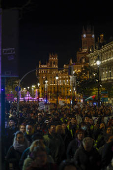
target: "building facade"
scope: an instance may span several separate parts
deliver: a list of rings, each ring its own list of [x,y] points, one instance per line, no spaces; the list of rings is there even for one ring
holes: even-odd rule
[[[98,50],[93,50],[95,51],[87,55],[88,59],[89,57],[89,62],[90,66],[95,67],[93,68],[97,68],[96,61],[99,55],[99,58],[101,62],[99,70],[100,74],[100,76],[102,83],[110,82],[113,83],[113,41],[111,41],[111,42],[104,45]]]
[[[36,75],[38,80],[39,86],[39,97],[45,98],[47,95],[47,97],[49,101],[54,100],[56,100],[57,94],[58,92],[58,98],[61,99],[61,98],[66,99],[70,99],[72,94],[72,87],[70,83],[70,76],[68,74],[68,65],[64,65],[64,68],[59,69],[58,66],[58,58],[57,54],[54,55],[52,54],[49,55],[49,59],[48,61],[45,65],[41,64],[41,61],[39,61],[39,66],[36,71]],[[55,78],[58,77],[58,79]]]
[[[82,48],[77,52],[77,62],[75,63],[72,62],[72,60],[71,58],[69,64],[65,65],[64,63],[64,67],[60,69],[58,67],[58,57],[56,53],[55,55],[51,54],[49,55],[49,59],[47,63],[45,65],[41,64],[41,61],[39,61],[39,67],[37,68],[36,75],[38,79],[39,85],[40,83],[39,90],[39,96],[45,98],[47,95],[47,97],[49,100],[56,99],[58,93],[59,98],[72,99],[74,95],[75,96],[77,97],[76,90],[76,77],[74,77],[74,73],[78,74],[84,67],[89,65],[89,59],[87,56],[89,53],[90,49],[94,49],[95,47],[95,40],[94,31],[89,25],[85,31],[84,27],[83,26],[83,31],[81,37],[82,44]],[[72,72],[70,76],[69,74],[69,66],[72,66],[73,68],[73,74]],[[85,74],[86,79],[90,78],[88,72],[86,76]],[[56,79],[56,76],[58,76],[58,79]]]

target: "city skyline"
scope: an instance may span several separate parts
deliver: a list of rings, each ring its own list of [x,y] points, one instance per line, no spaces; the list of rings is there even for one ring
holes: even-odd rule
[[[9,8],[19,6],[19,10],[25,4],[30,1],[27,6],[21,10],[20,14],[19,27],[19,69],[19,76],[20,78],[27,72],[35,68],[38,64],[40,59],[45,64],[48,59],[49,53],[57,53],[59,61],[59,67],[62,67],[63,65],[68,63],[71,57],[76,62],[76,54],[80,47],[81,49],[81,37],[83,26],[87,26],[89,24],[94,27],[94,32],[96,36],[96,41],[98,36],[102,33],[105,35],[105,39],[108,40],[113,35],[112,30],[113,26],[112,15],[112,1],[109,1],[109,4],[102,1],[96,1],[92,3],[88,1],[84,1],[74,2],[59,1],[55,2],[51,1],[38,2],[35,0],[27,1],[29,0],[23,0],[23,2],[16,2],[13,0],[9,2],[5,0],[2,2],[4,3],[3,7]],[[7,3],[7,7],[5,4]]]

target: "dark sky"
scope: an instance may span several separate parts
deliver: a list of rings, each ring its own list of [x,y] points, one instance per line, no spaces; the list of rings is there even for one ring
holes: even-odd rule
[[[64,64],[68,63],[71,57],[76,62],[76,54],[77,50],[81,47],[81,36],[83,25],[86,27],[89,23],[94,27],[96,38],[98,37],[100,33],[105,33],[105,39],[109,39],[110,36],[113,36],[113,30],[112,7],[113,5],[112,0],[104,1],[100,0],[90,1],[83,0],[79,1],[67,0],[69,1],[63,0],[56,1],[54,0],[40,0],[42,1],[34,0],[29,1],[25,0],[21,2],[17,0],[16,1],[12,0],[6,0],[4,7],[16,7],[14,6],[22,7],[27,2],[31,2],[21,10],[21,18],[19,21],[19,58],[20,62],[19,66],[20,66],[19,74],[21,78],[26,72],[31,70],[35,68],[38,63],[40,59],[44,65],[47,60],[48,62],[49,53],[57,53],[59,61],[59,67],[63,67],[63,63]]]

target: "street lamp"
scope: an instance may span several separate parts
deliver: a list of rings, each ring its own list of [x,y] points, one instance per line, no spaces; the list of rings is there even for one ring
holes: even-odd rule
[[[39,89],[40,83],[36,84],[38,85],[38,105],[39,103]]]
[[[98,67],[98,107],[100,107],[100,80],[99,69],[101,62],[99,59],[99,55],[98,58],[96,62],[96,63]]]
[[[46,99],[46,105],[47,103],[47,86],[48,80],[46,78],[45,83],[45,87]]]
[[[58,75],[56,75],[57,85],[57,108],[58,106]]]

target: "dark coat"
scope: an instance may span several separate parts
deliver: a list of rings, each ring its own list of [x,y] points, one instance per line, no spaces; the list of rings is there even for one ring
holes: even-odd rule
[[[67,159],[69,159],[73,158],[74,155],[79,146],[79,141],[76,139],[75,139],[71,141],[68,146],[66,154],[67,155]]]
[[[23,163],[25,159],[26,159],[30,152],[30,147],[28,147],[28,148],[24,150],[20,159],[19,163],[20,169],[22,169]]]
[[[19,165],[19,161],[21,157],[22,153],[23,152],[18,152],[20,151],[15,150],[13,146],[11,146],[8,151],[6,157],[6,169],[8,170],[9,168],[9,164],[12,163],[13,164],[13,168],[17,170],[20,170]]]
[[[108,166],[110,164],[113,157],[113,141],[109,143],[107,143],[105,144],[102,149],[102,156],[101,154],[102,158],[102,167],[104,168]]]
[[[81,147],[79,147],[75,153],[74,158],[75,163],[82,169],[80,170],[100,170],[100,161],[101,163],[100,159],[101,160],[100,156],[98,152],[95,148],[91,148],[93,149],[89,152],[85,151],[84,147],[83,146],[82,144]]]
[[[13,143],[14,138],[15,134],[18,130],[18,128],[14,126],[13,127],[9,127],[5,129],[5,142],[6,154],[8,150]],[[7,141],[8,141],[8,142],[7,143]]]
[[[56,164],[57,162],[58,164],[62,161],[62,157],[64,153],[65,149],[65,146],[63,140],[61,136],[56,134],[52,135],[49,134],[47,135],[42,136],[44,137],[44,142],[46,146],[50,149],[50,154],[54,160]]]

